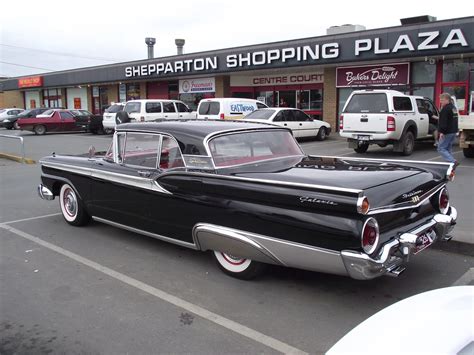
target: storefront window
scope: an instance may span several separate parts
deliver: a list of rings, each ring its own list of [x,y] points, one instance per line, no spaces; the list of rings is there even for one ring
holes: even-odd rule
[[[296,90],[291,90],[287,91],[278,91],[276,92],[277,96],[277,105],[275,106],[282,107],[289,107],[296,108]]]
[[[44,89],[43,92],[44,107],[48,107],[55,108],[62,107],[62,104],[61,89]]]
[[[127,84],[127,101],[132,100],[140,99],[140,85],[138,84]]]
[[[193,110],[197,110],[198,105],[201,100],[203,99],[210,98],[214,98],[216,93],[212,92],[210,93],[183,93],[179,94],[179,100],[183,101],[187,106]]]
[[[412,90],[412,94],[414,95],[421,96],[431,99],[433,102],[434,100],[434,87],[432,86],[418,87],[414,86]]]
[[[446,62],[446,60],[443,64],[443,82],[456,82],[467,81],[469,76],[469,63],[457,62]]]
[[[412,77],[411,82],[414,84],[434,84],[436,79],[436,65],[433,65],[428,62],[417,62],[412,64]]]
[[[179,98],[179,86],[178,81],[170,81],[168,84],[168,95],[169,99],[178,100]]]
[[[268,106],[271,107],[275,106],[274,101],[274,92],[272,91],[259,91],[261,92],[257,92],[257,96],[256,99],[264,103]]]

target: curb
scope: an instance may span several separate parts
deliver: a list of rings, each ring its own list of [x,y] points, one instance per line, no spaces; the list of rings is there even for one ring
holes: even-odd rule
[[[0,158],[3,158],[15,161],[20,163],[31,164],[36,164],[36,161],[30,158],[23,158],[19,156],[9,154],[0,152]]]
[[[432,247],[433,249],[452,253],[460,254],[468,256],[473,256],[474,258],[474,244],[452,240],[453,241],[445,242],[438,242],[433,244]]]

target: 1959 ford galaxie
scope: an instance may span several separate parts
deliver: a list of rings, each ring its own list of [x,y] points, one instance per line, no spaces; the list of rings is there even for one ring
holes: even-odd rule
[[[305,155],[289,130],[261,123],[193,120],[126,124],[118,126],[109,149],[104,155],[62,156],[54,154],[41,160],[42,176],[38,191],[42,199],[53,200],[57,195],[64,219],[71,225],[84,225],[91,219],[201,251],[211,251],[221,269],[232,276],[247,279],[256,276],[266,263],[349,276],[356,279],[372,279],[385,274],[395,276],[402,272],[410,256],[418,253],[438,240],[450,240],[448,234],[456,223],[457,211],[450,204],[446,185],[454,176],[453,164],[406,161],[361,159]]]

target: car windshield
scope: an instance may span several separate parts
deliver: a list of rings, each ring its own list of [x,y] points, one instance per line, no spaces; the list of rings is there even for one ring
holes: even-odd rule
[[[260,130],[252,132],[246,131],[218,136],[212,139],[209,143],[209,148],[216,167],[229,167],[238,165],[249,164],[273,159],[300,156],[304,155],[290,132],[285,130]]]
[[[270,109],[260,109],[252,112],[246,116],[245,117],[246,121],[248,119],[260,119],[267,120],[277,111]]]
[[[344,110],[344,113],[383,113],[388,112],[387,96],[383,93],[366,93],[362,94],[354,94]]]
[[[110,113],[115,113],[119,112],[123,110],[124,105],[113,104],[105,110],[105,112]]]
[[[2,113],[6,111],[6,109],[0,109],[0,113]]]

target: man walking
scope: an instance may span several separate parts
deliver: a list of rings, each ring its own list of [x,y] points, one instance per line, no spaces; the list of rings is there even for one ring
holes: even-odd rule
[[[451,95],[447,93],[442,93],[440,96],[440,102],[442,108],[440,112],[438,126],[439,135],[438,150],[439,154],[447,161],[455,164],[455,167],[460,164],[456,160],[452,155],[452,148],[456,135],[458,131],[458,116],[457,111],[455,107],[451,102]]]

